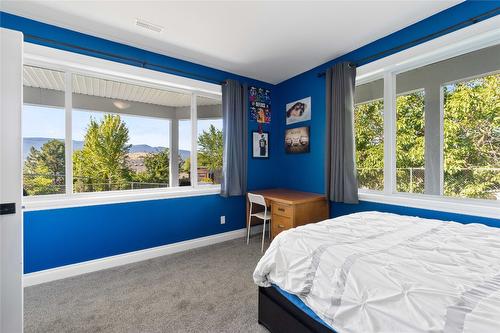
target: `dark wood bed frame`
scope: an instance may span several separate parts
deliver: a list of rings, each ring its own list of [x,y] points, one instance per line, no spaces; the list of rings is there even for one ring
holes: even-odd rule
[[[273,333],[336,333],[312,318],[297,307],[273,287],[264,288],[259,286],[258,307],[258,322]]]

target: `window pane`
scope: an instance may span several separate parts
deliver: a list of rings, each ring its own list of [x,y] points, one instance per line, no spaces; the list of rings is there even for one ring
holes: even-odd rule
[[[179,173],[178,180],[179,186],[191,186],[191,148],[192,141],[191,139],[192,135],[191,131],[192,131],[190,111],[189,109],[189,113],[182,118],[184,119],[179,119],[179,133],[178,137],[179,143]]]
[[[476,198],[496,200],[500,200],[500,74],[493,74],[479,77],[475,79],[462,81],[443,86],[444,104],[444,195],[457,197]]]
[[[473,198],[496,199],[500,195],[499,176],[499,135],[500,131],[498,71],[500,67],[500,45],[496,45],[414,69],[397,75],[396,89],[397,95],[397,131],[396,135],[397,191],[408,192]]]
[[[222,176],[222,156],[223,152],[222,131],[222,110],[221,99],[210,98],[199,96],[197,98],[197,113],[198,117],[197,124],[197,129],[198,133],[197,140],[198,154],[197,158],[198,162],[198,185],[215,184],[219,184]]]
[[[23,191],[25,196],[55,194],[65,193],[65,145],[64,141],[65,135],[64,85],[64,73],[47,69],[28,66],[23,67],[23,104],[22,125],[24,165],[23,172]]]
[[[89,192],[162,188],[170,186],[170,141],[171,123],[184,106],[190,104],[190,94],[180,93],[122,82],[80,75],[73,75],[73,183],[75,192]]]
[[[396,101],[396,188],[398,192],[419,193],[424,193],[424,175],[425,171],[424,160],[425,160],[424,153],[425,146],[424,129],[424,90],[419,90],[412,92],[398,95]]]
[[[384,184],[384,156],[383,123],[383,79],[357,86],[355,92],[355,130],[356,152],[356,159],[359,187],[363,189],[383,190]]]

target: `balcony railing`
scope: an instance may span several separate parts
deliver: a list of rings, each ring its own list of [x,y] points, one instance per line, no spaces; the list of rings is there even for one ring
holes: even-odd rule
[[[457,168],[444,171],[444,187],[443,191],[445,196],[489,199],[494,200],[500,200],[500,168],[482,167],[474,168]],[[413,193],[424,193],[425,175],[425,168],[419,167],[413,168],[396,168],[396,188],[398,192]],[[358,182],[360,188],[376,190],[383,190],[384,182],[384,172],[383,168],[358,168]]]
[[[163,182],[129,181],[122,180],[118,181],[105,182],[87,177],[79,176],[73,176],[73,188],[75,193],[88,192],[104,192],[109,191],[132,190],[144,189],[165,188],[169,187],[169,182]],[[65,174],[24,173],[23,185],[24,195],[36,195],[61,194],[65,194]],[[198,172],[198,185],[219,184],[221,176],[219,171],[210,174],[204,169],[206,173]],[[179,186],[191,186],[189,175],[187,179],[180,179]],[[215,177],[215,181],[212,181],[211,177]]]

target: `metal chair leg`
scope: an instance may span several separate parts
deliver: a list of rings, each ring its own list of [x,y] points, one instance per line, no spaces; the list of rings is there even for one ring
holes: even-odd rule
[[[249,243],[250,230],[251,222],[252,206],[251,202],[250,204],[249,215],[248,217],[247,226],[246,225],[247,229],[247,246]]]
[[[265,235],[266,219],[264,219],[263,226],[262,242],[261,248],[261,252],[263,252],[264,246]]]
[[[249,220],[247,224],[247,245],[249,244],[250,228],[251,217],[249,217]]]

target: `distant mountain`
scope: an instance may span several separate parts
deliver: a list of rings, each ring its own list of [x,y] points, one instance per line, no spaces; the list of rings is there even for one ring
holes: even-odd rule
[[[24,160],[28,155],[32,146],[39,150],[45,143],[55,138],[33,137],[23,138],[23,148]],[[165,147],[157,146],[159,147],[153,147],[146,144],[139,144],[137,145],[132,145],[130,149],[130,153],[141,153],[139,152],[148,153],[154,153],[159,152],[165,149]],[[83,141],[73,140],[73,144],[74,150],[78,150],[83,148]],[[186,150],[179,150],[179,154],[184,161],[190,156],[190,151]],[[62,141],[64,139],[56,139]]]

